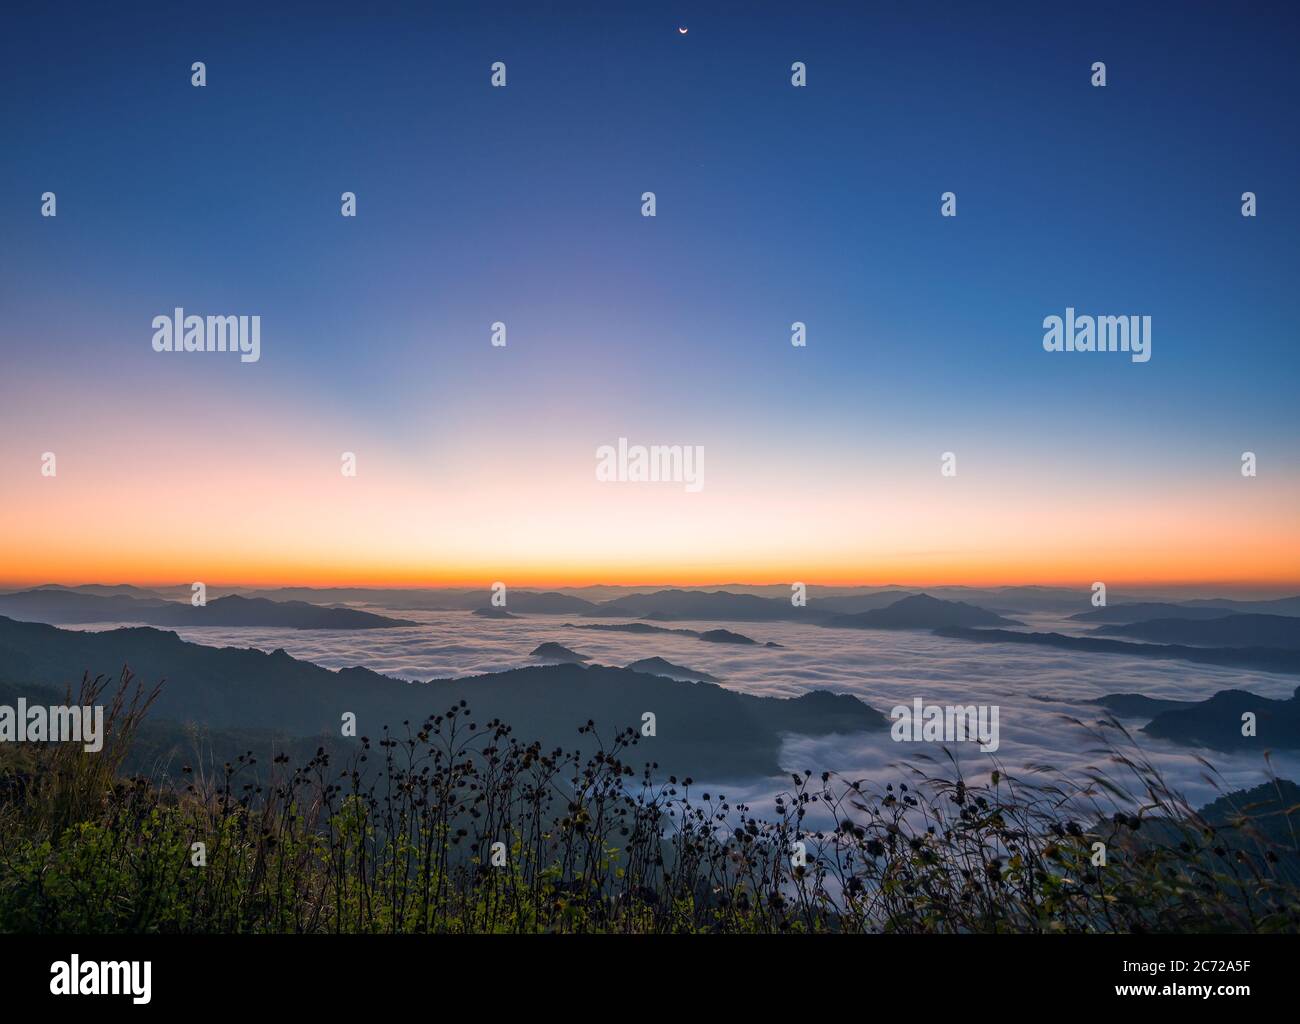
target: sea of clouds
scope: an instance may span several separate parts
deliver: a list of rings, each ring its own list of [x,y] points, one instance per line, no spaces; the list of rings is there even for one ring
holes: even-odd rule
[[[276,650],[333,669],[356,666],[411,680],[470,676],[536,664],[528,653],[543,641],[557,641],[602,664],[620,666],[651,655],[715,676],[726,686],[755,694],[790,696],[817,689],[854,694],[881,712],[919,697],[927,704],[994,704],[1000,706],[1000,748],[995,755],[981,753],[973,742],[951,747],[968,779],[980,779],[996,766],[1016,774],[1044,764],[1079,775],[1094,767],[1113,777],[1122,775],[1095,739],[1066,716],[1097,723],[1108,713],[1082,701],[1122,691],[1154,697],[1199,700],[1225,689],[1242,689],[1271,698],[1289,698],[1298,683],[1293,676],[1110,654],[1090,654],[1026,645],[987,645],[937,637],[923,631],[831,629],[792,623],[671,622],[662,626],[700,630],[727,628],[757,640],[756,647],[713,643],[675,634],[632,634],[567,627],[561,615],[490,619],[463,612],[401,612],[421,625],[411,628],[345,631],[205,627],[178,631],[183,638],[200,644]],[[900,762],[944,755],[931,744],[899,744],[883,732],[825,737],[788,736],[781,759],[788,771],[831,771],[879,785],[910,778]],[[1227,791],[1257,785],[1271,777],[1262,742],[1259,752],[1227,754],[1147,738],[1138,731],[1147,719],[1122,719],[1146,755],[1195,807]],[[790,785],[787,776],[712,787],[758,808]],[[1032,629],[1082,633],[1081,625],[1052,616],[1017,616]],[[1300,780],[1300,756],[1274,753],[1270,769],[1281,777]],[[1210,761],[1220,776],[1213,784],[1198,756]],[[781,650],[761,646],[769,640],[782,645]],[[516,730],[526,734],[527,722],[516,722]]]

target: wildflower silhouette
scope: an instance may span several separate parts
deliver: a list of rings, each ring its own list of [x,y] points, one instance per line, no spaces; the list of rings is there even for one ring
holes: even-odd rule
[[[574,726],[601,741],[587,756],[517,739],[507,723],[475,720],[465,702],[337,751],[320,746],[297,767],[282,750],[263,760],[250,748],[212,770],[212,762],[185,764],[177,782],[121,771],[154,697],[124,671],[111,695],[105,678],[84,679],[78,704],[107,703],[104,750],[91,756],[75,745],[36,746],[0,760],[0,931],[63,933],[463,933],[1296,931],[1300,925],[1300,862],[1280,783],[1275,807],[1259,813],[1242,806],[1214,825],[1170,790],[1115,720],[1098,728],[1114,778],[1097,769],[1076,780],[1039,765],[1022,780],[1000,766],[981,784],[962,776],[955,759],[918,758],[898,770],[907,780],[877,788],[827,772],[793,772],[770,821],[712,791],[691,797],[692,778],[657,780],[654,764],[634,764],[635,728],[602,735],[596,722]],[[206,845],[205,867],[190,860],[195,842]],[[1093,843],[1105,843],[1106,865],[1093,864]],[[789,853],[798,842],[807,854],[797,865]],[[491,853],[504,843],[504,864]]]

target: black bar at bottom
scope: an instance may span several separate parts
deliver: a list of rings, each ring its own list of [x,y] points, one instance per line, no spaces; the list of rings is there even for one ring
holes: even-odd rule
[[[824,1006],[868,1006],[879,997],[939,1016],[966,1012],[986,1001],[989,1010],[1069,1009],[1073,1013],[1122,1005],[1202,1005],[1221,1015],[1249,1005],[1282,1005],[1296,994],[1297,936],[1190,935],[1148,936],[673,936],[133,936],[0,936],[0,967],[7,1007],[62,1007],[90,1013],[113,1004],[131,1013],[273,1009],[334,1014],[347,1009],[445,1012],[454,1002],[466,1014],[477,1001],[486,1014],[567,1006],[570,1011],[628,1006],[659,993],[665,1010],[686,985],[707,1003],[762,1002],[779,993]],[[88,990],[117,987],[119,994],[90,994]]]

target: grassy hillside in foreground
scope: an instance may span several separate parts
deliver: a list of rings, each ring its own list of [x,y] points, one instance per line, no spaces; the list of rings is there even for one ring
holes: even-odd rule
[[[1281,782],[1263,814],[1229,797],[1208,816],[1188,807],[1135,751],[1110,748],[1115,774],[1070,780],[1042,767],[1023,780],[996,771],[986,786],[966,783],[953,763],[881,788],[811,771],[794,775],[770,818],[676,777],[659,784],[625,764],[627,733],[608,738],[591,756],[546,749],[458,704],[417,724],[358,743],[347,756],[321,749],[302,763],[280,753],[262,776],[256,752],[183,774],[194,781],[166,788],[119,772],[155,698],[125,677],[115,692],[88,680],[76,702],[108,706],[108,742],[97,756],[73,744],[0,748],[0,931],[57,933],[422,932],[1231,932],[1300,930],[1293,787]]]

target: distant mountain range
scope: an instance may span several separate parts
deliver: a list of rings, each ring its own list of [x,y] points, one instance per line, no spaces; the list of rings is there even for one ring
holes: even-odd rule
[[[556,592],[539,592],[512,588],[506,592],[506,605],[503,610],[515,613],[551,615],[569,615],[586,613],[597,606],[590,601]],[[463,595],[417,599],[411,596],[385,605],[396,610],[454,610],[486,606],[491,607],[492,594],[488,591],[467,591]]]
[[[1089,623],[1129,623],[1144,620],[1167,618],[1180,618],[1191,620],[1220,617],[1224,614],[1223,609],[1216,607],[1193,607],[1161,602],[1138,602],[1129,604],[1114,604],[1071,615],[1071,620]]]
[[[1280,615],[1256,614],[1235,614],[1224,616],[1216,608],[1214,618],[1163,618],[1126,624],[1099,627],[1095,633],[1131,637],[1163,644],[1186,644],[1196,646],[1240,647],[1259,647],[1289,649],[1300,649],[1300,618]]]
[[[1051,632],[1027,632],[998,629],[976,629],[960,627],[944,627],[933,631],[939,636],[985,643],[1007,643],[1043,645],[1081,652],[1117,654],[1160,659],[1178,659],[1208,664],[1284,673],[1300,673],[1300,650],[1258,647],[1200,647],[1182,644],[1137,643],[1093,637],[1080,637]]]
[[[646,621],[719,620],[746,622],[789,621],[839,628],[886,629],[931,629],[943,626],[1007,626],[1020,624],[995,613],[963,602],[941,600],[926,594],[887,594],[829,599],[797,607],[788,600],[725,592],[665,590],[653,593],[633,595],[607,602],[587,612],[586,617],[639,617]],[[866,609],[848,613],[835,610],[841,608],[861,608]]]
[[[16,590],[0,590],[0,594],[10,594],[28,590],[49,590],[109,597],[114,596],[123,596],[160,601],[188,599],[191,593],[191,586],[175,586],[159,589],[149,589],[126,584],[111,585],[89,584],[72,587],[55,584],[47,584],[39,587],[23,588]]]
[[[758,645],[759,642],[745,635],[724,629],[715,629],[704,631],[681,628],[670,628],[642,622],[631,623],[587,623],[581,624],[565,623],[564,628],[603,631],[624,632],[636,634],[668,634],[690,636],[705,642],[744,645]],[[768,642],[762,645],[769,648],[781,648],[782,645],[772,642]]]
[[[935,588],[933,592],[911,593],[894,589],[883,592],[809,599],[805,607],[795,607],[788,597],[778,598],[718,591],[671,589],[619,597],[593,607],[583,614],[588,618],[624,617],[652,621],[714,620],[742,622],[787,621],[839,627],[898,629],[1021,625],[991,608],[1020,607],[1035,611],[1062,610],[1063,594],[1044,595],[1041,588],[1006,588],[1001,591],[966,591],[962,588]],[[1213,618],[1237,610],[1300,615],[1300,597],[1258,602],[1208,601],[1190,605],[1144,602],[1112,605],[1071,616],[1079,621],[1126,622],[1155,617]],[[1064,608],[1077,608],[1088,601],[1086,595],[1072,595]],[[952,596],[953,590],[965,595],[959,600]],[[984,600],[979,604],[972,603],[971,595]]]
[[[875,629],[934,629],[946,627],[970,627],[1022,625],[990,611],[962,602],[939,600],[924,593],[903,598],[887,606],[852,615],[841,615],[833,617],[823,624],[836,627]]]
[[[888,719],[855,697],[816,691],[791,699],[742,694],[710,683],[686,682],[622,668],[565,664],[518,669],[457,680],[408,683],[359,667],[334,672],[278,651],[209,647],[182,641],[173,633],[142,627],[97,632],[70,631],[0,617],[0,698],[21,694],[33,699],[78,686],[84,671],[114,675],[127,664],[147,683],[167,680],[150,718],[172,722],[178,737],[186,721],[217,731],[275,729],[277,735],[339,737],[343,713],[356,714],[359,734],[378,739],[385,724],[404,736],[407,722],[416,724],[464,699],[481,727],[495,717],[513,725],[520,739],[541,741],[547,748],[585,749],[627,727],[641,729],[646,711],[655,716],[655,736],[641,738],[626,762],[656,762],[663,771],[687,772],[715,781],[779,774],[782,734],[820,736],[887,728]],[[595,737],[577,732],[590,719],[598,725]]]
[[[1186,604],[1166,602],[1122,602],[1073,615],[1072,621],[1101,624],[1090,637],[1014,629],[1024,623],[978,605],[890,587],[871,594],[837,594],[796,607],[789,599],[727,592],[676,588],[619,596],[598,604],[558,592],[510,591],[508,608],[492,605],[486,591],[440,592],[429,598],[485,618],[512,620],[524,613],[547,615],[572,610],[589,619],[640,616],[635,622],[568,622],[566,628],[688,635],[707,642],[752,645],[758,641],[727,629],[698,630],[656,624],[682,620],[706,621],[799,622],[835,629],[928,630],[950,638],[990,642],[1029,643],[1100,653],[1116,653],[1285,672],[1300,672],[1300,617],[1271,612],[1234,612],[1222,608],[1300,608],[1300,597],[1251,602],[1204,600]],[[79,588],[45,587],[0,596],[0,615],[59,625],[121,622],[180,628],[209,626],[352,630],[409,627],[418,623],[354,608],[227,595],[198,608],[126,586],[89,586]],[[1043,588],[1002,588],[996,596],[1015,602],[1027,590],[1037,597]]]
[[[1194,601],[1182,604],[1165,602],[1138,602],[1113,604],[1072,615],[1071,619],[1084,622],[1129,623],[1145,620],[1166,619],[1202,620],[1222,617],[1229,613],[1248,614],[1265,614],[1295,617],[1300,616],[1300,597],[1273,600],[1247,602],[1222,599]]]
[[[1300,596],[1277,599],[1252,601],[1243,601],[1218,598],[1210,599],[1196,599],[1185,602],[1182,606],[1192,608],[1217,608],[1244,613],[1255,613],[1300,616]]]
[[[605,602],[585,612],[588,617],[628,617],[659,621],[687,620],[764,621],[781,621],[808,618],[807,610],[793,607],[789,601],[721,591],[709,592],[669,589],[646,594],[635,594]]]
[[[973,606],[1001,615],[1043,613],[1068,614],[1083,622],[1121,623],[1158,618],[1192,618],[1215,611],[1300,616],[1300,595],[1249,601],[1218,597],[1178,600],[1112,591],[1107,608],[1091,609],[1092,590],[1065,587],[1015,586],[984,588],[953,586],[808,587],[806,607],[791,605],[791,587],[779,584],[760,586],[729,584],[724,586],[667,588],[598,586],[552,590],[508,589],[506,611],[513,614],[635,618],[650,621],[792,621],[819,622],[886,608],[902,599],[920,595]],[[470,611],[493,606],[489,589],[421,588],[321,588],[293,587],[262,589],[210,587],[210,597],[235,595],[281,602],[298,601],[320,606],[345,604],[370,606],[387,610]],[[105,597],[125,597],[154,602],[189,602],[189,585],[148,588],[91,584],[74,587],[51,585],[33,589]],[[124,621],[106,617],[95,621]]]
[[[1262,697],[1243,690],[1224,690],[1204,701],[1185,701],[1154,699],[1138,694],[1114,694],[1089,702],[1104,707],[1118,715],[1152,718],[1142,731],[1151,736],[1222,751],[1257,750],[1300,750],[1300,686],[1288,700],[1279,700]],[[1243,716],[1248,712],[1255,715],[1255,735],[1243,735]]]
[[[261,598],[221,597],[197,607],[190,604],[124,595],[105,596],[65,590],[40,589],[0,596],[0,614],[23,621],[45,622],[51,624],[83,624],[103,622],[139,622],[159,626],[189,628],[209,626],[234,627],[281,627],[302,629],[350,630],[414,626],[414,621],[390,618],[354,609],[319,606],[297,601],[277,602]]]

